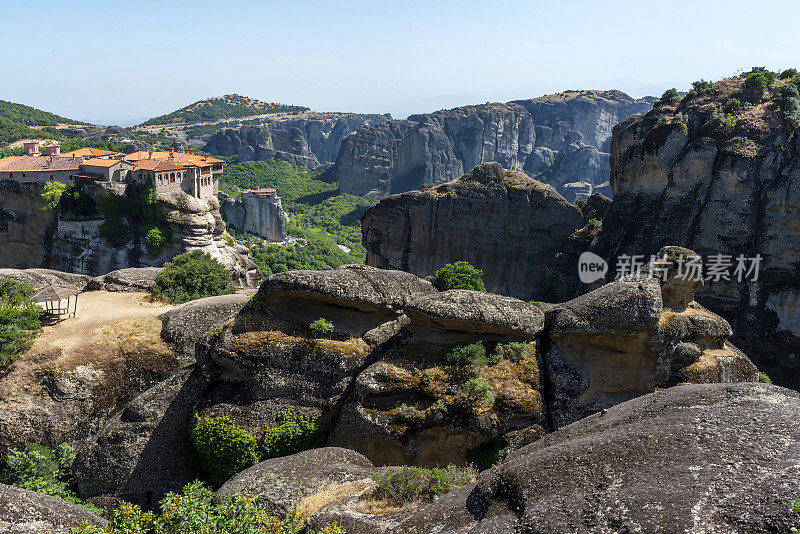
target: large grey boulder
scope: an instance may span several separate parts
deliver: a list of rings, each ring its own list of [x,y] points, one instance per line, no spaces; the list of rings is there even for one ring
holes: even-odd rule
[[[200,368],[191,365],[139,395],[119,413],[104,422],[100,431],[77,446],[73,472],[81,494],[90,502],[107,510],[112,509],[120,498],[152,509],[168,491],[179,491],[190,479],[184,460],[184,434],[193,408],[202,398],[208,383]]]
[[[9,534],[67,534],[70,527],[75,527],[85,522],[96,527],[105,527],[108,523],[105,519],[80,507],[51,496],[11,486],[0,484],[0,531]]]
[[[404,309],[414,327],[422,327],[436,332],[453,331],[474,334],[493,334],[524,339],[531,339],[543,330],[544,322],[544,313],[535,305],[513,298],[491,293],[465,290],[450,290],[425,296],[415,300]]]
[[[236,294],[208,297],[187,302],[175,307],[161,315],[163,326],[161,334],[165,340],[176,343],[182,352],[189,353],[194,353],[195,343],[209,333],[220,328],[246,305],[250,297],[248,293],[234,293]]]
[[[0,270],[0,279],[8,279],[13,281],[25,283],[37,290],[50,286],[73,287],[79,289],[84,290],[91,281],[91,276],[70,273],[56,270],[36,268],[28,269],[18,269],[4,268]]]
[[[302,507],[318,496],[322,496],[326,493],[332,496],[341,497],[347,494],[359,493],[371,485],[371,476],[377,470],[368,459],[354,451],[336,447],[327,447],[311,450],[284,457],[267,460],[237,474],[220,487],[214,499],[219,503],[234,495],[250,493],[261,494],[264,498],[263,505],[267,513],[282,518],[296,506]]]
[[[153,267],[147,267],[135,268],[131,268],[119,269],[98,277],[92,278],[92,289],[105,289],[109,291],[122,292],[145,292],[152,291],[155,285],[155,281],[158,276],[163,270],[163,268]]]
[[[363,265],[345,265],[332,270],[318,271],[292,271],[272,275],[262,283],[256,298],[263,308],[277,318],[292,320],[304,326],[321,317],[331,320],[338,331],[345,334],[360,336],[383,323],[397,318],[404,307],[418,297],[437,292],[435,288],[427,281],[402,271],[380,269]]]

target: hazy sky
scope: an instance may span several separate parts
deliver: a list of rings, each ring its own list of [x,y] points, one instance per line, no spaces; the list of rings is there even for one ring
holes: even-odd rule
[[[195,0],[191,1],[35,1],[3,0],[0,9],[3,30],[0,51],[0,99],[19,102],[74,118],[100,123],[129,124],[176,109],[205,97],[236,93],[268,101],[309,106],[318,110],[391,113],[396,117],[461,105],[532,97],[567,89],[619,88],[635,97],[660,93],[673,86],[686,90],[694,79],[717,79],[758,64],[777,69],[800,65],[800,1],[618,1],[614,0],[502,1],[313,1],[269,2]]]

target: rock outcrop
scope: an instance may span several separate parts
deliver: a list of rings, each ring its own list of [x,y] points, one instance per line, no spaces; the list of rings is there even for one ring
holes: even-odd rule
[[[572,295],[559,293],[557,285],[548,279],[547,266],[560,253],[572,248],[569,237],[584,225],[580,210],[569,203],[550,186],[537,181],[520,172],[503,170],[497,162],[480,165],[457,180],[429,189],[390,196],[366,211],[362,219],[362,241],[367,251],[367,264],[379,267],[404,270],[420,276],[430,276],[447,263],[464,260],[483,270],[485,283],[489,291],[524,299],[566,300]]]
[[[55,497],[6,485],[0,483],[0,531],[9,534],[67,534],[71,527],[76,527],[83,523],[96,527],[105,527],[108,523],[105,519],[78,506],[70,504]]]
[[[57,213],[52,210],[40,211],[41,199],[40,200],[41,187],[36,184],[23,184],[13,180],[1,180],[0,185],[0,267],[21,268],[41,267],[47,263],[53,239],[57,231],[58,221]]]
[[[281,199],[274,190],[269,191],[243,191],[239,196],[227,199],[221,204],[222,212],[228,225],[240,232],[248,232],[272,241],[283,241],[287,238],[286,225],[287,216],[283,209]]]
[[[298,166],[315,169],[325,164],[334,162],[344,138],[361,128],[378,125],[390,120],[391,116],[328,113],[308,118],[289,118],[256,126],[246,126],[218,131],[209,138],[204,147],[205,151],[224,156],[237,156],[240,161],[275,159],[283,160]]]
[[[800,286],[800,139],[797,128],[783,127],[780,110],[782,81],[762,95],[747,87],[742,77],[719,81],[710,92],[702,95],[691,94],[678,104],[662,105],[643,116],[627,118],[615,128],[611,152],[611,184],[615,198],[593,249],[612,263],[623,255],[640,255],[646,259],[667,244],[681,245],[702,252],[706,259],[719,255],[731,265],[724,278],[711,279],[697,294],[697,301],[732,322],[736,342],[778,383],[800,389],[800,326],[797,303]],[[749,104],[733,114],[734,126],[724,125],[719,117],[721,106],[732,97]],[[735,272],[739,258],[761,258],[758,273],[747,272],[753,265],[746,259],[741,277]]]
[[[342,192],[363,195],[385,195],[419,189],[425,184],[439,184],[457,178],[466,170],[482,163],[496,161],[506,168],[525,172],[548,182],[571,201],[586,196],[608,179],[608,149],[612,126],[629,115],[650,110],[650,99],[635,100],[618,91],[572,91],[528,100],[461,107],[429,114],[413,115],[404,121],[394,121],[362,129],[345,139],[338,154],[334,170]],[[577,193],[564,185],[584,180],[589,190]]]

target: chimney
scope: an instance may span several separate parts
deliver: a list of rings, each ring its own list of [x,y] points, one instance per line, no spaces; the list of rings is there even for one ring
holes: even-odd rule
[[[58,143],[54,143],[45,147],[46,155],[51,157],[60,155],[60,151],[61,145]]]
[[[29,141],[24,143],[24,152],[26,156],[40,156],[38,148],[39,146],[39,141]]]
[[[172,148],[170,148],[169,157],[169,161],[172,162],[174,161],[174,149]]]
[[[148,159],[152,159],[152,148],[150,147],[148,147]]]

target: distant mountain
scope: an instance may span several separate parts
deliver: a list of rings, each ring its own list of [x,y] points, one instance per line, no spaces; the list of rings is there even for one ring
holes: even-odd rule
[[[308,110],[307,107],[270,103],[239,95],[233,94],[219,97],[215,97],[202,100],[168,114],[153,118],[141,124],[140,126],[209,122],[224,119],[249,117],[266,114],[277,113],[293,113]]]
[[[57,115],[24,105],[0,100],[0,148],[8,144],[22,139],[42,137],[42,132],[32,127],[53,127],[64,124],[77,125],[84,125],[85,123]]]

